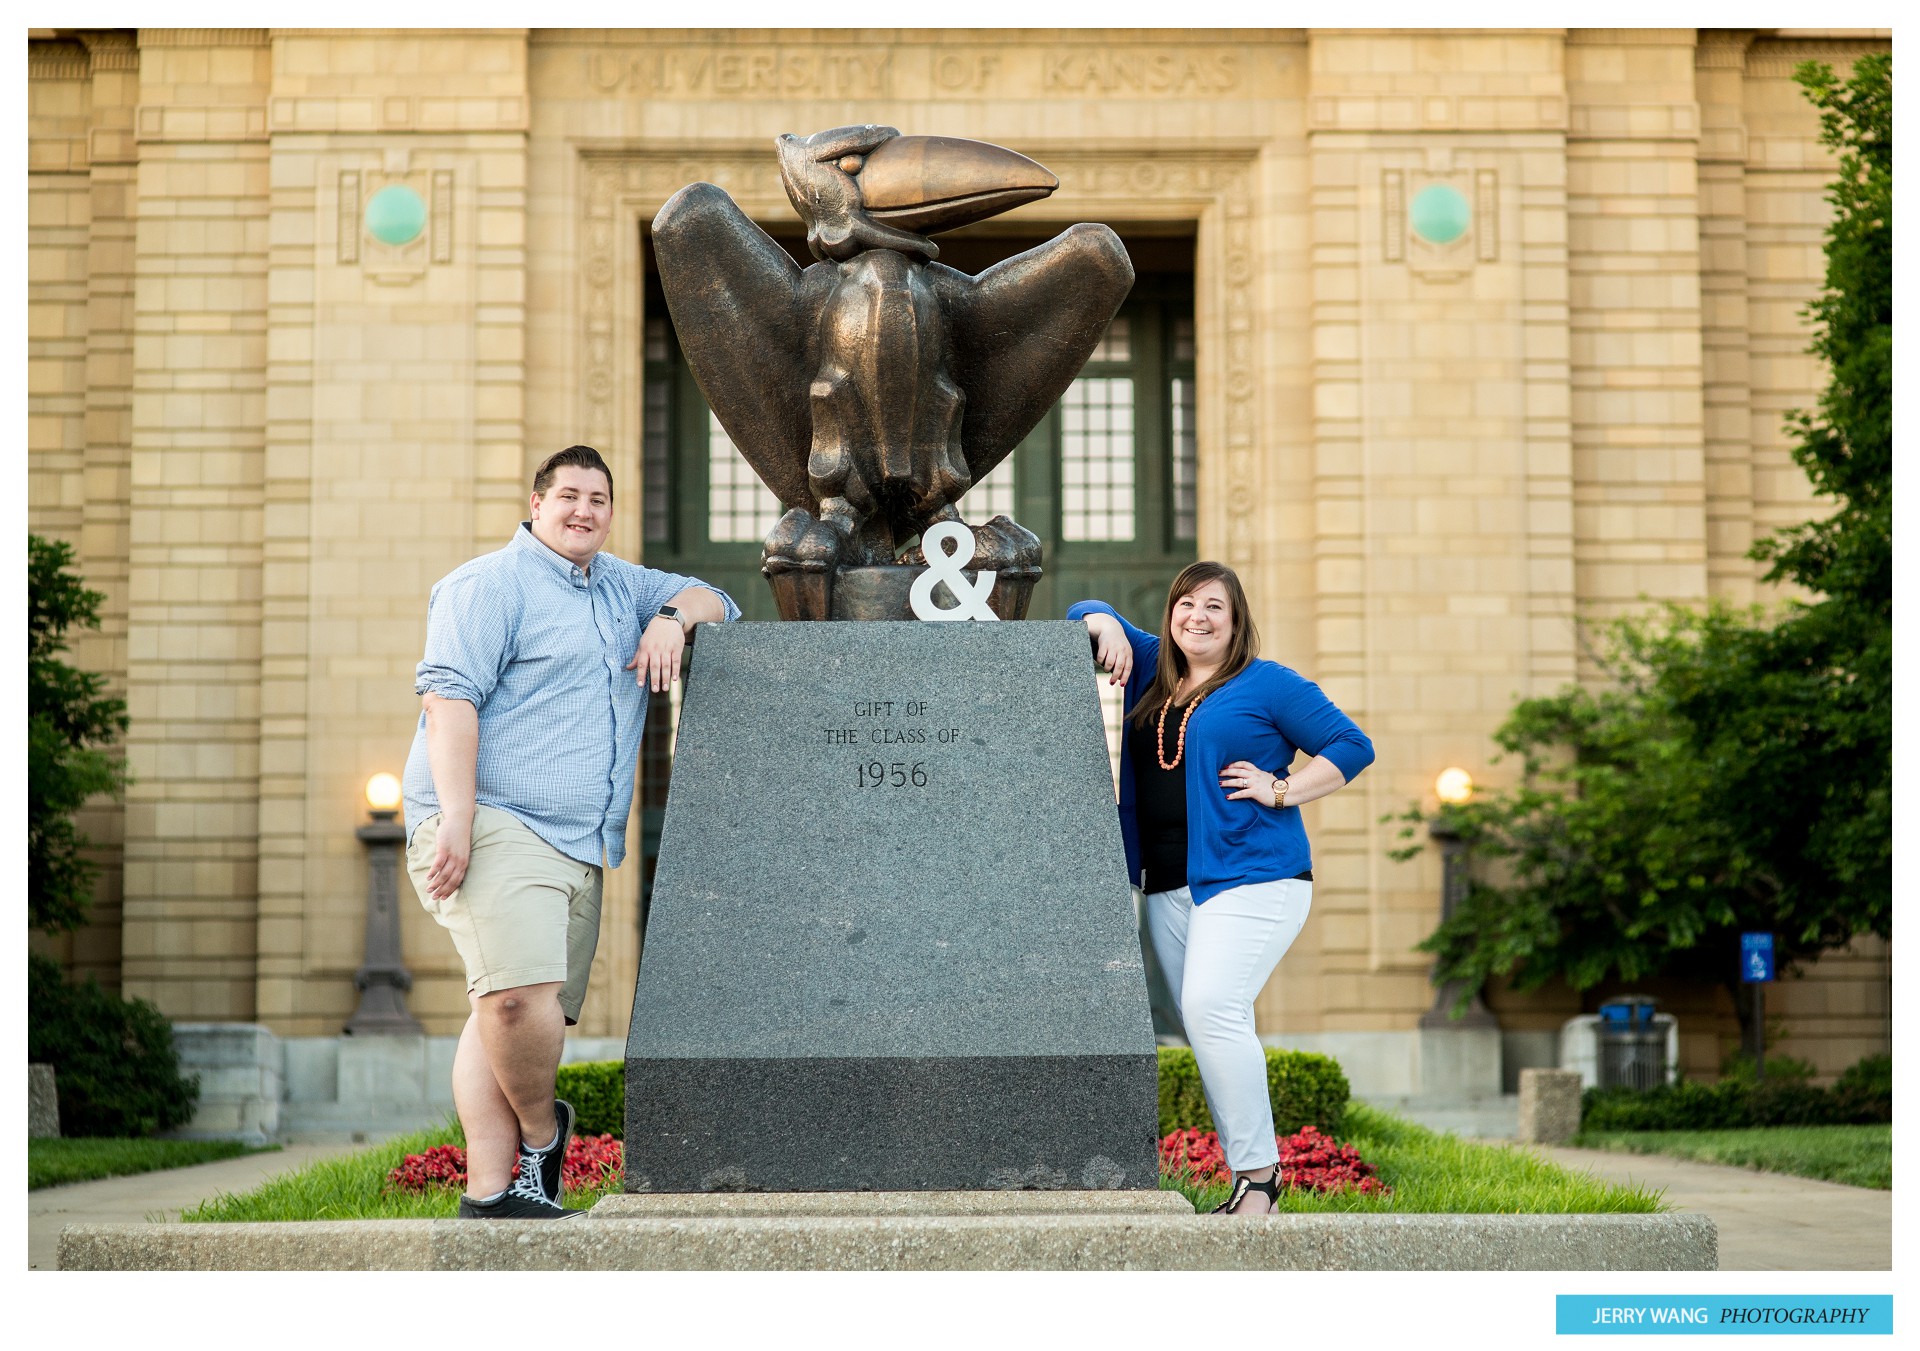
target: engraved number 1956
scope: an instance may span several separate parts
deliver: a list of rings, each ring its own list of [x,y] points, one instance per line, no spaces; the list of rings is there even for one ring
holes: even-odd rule
[[[928,777],[923,763],[904,764],[899,762],[886,763],[875,761],[858,765],[859,786],[863,788],[875,788],[885,786],[898,788],[908,786],[919,788],[927,786]]]

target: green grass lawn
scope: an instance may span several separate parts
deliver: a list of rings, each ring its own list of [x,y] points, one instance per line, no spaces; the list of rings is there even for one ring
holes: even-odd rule
[[[29,1191],[64,1184],[200,1164],[279,1148],[250,1146],[236,1142],[113,1138],[29,1139]]]
[[[445,1144],[465,1145],[458,1123],[451,1120],[441,1127],[395,1138],[368,1150],[318,1161],[302,1169],[273,1178],[248,1193],[219,1195],[181,1213],[183,1222],[235,1222],[454,1217],[460,1196],[456,1189],[435,1187],[422,1192],[385,1191],[387,1176],[407,1155]],[[564,1203],[575,1208],[589,1207],[610,1189],[568,1191]]]
[[[1666,1209],[1655,1190],[1614,1185],[1571,1173],[1524,1151],[1468,1142],[1356,1102],[1348,1105],[1336,1138],[1353,1145],[1392,1190],[1389,1196],[1282,1191],[1277,1209],[1283,1213],[1651,1213]],[[1224,1184],[1198,1189],[1181,1180],[1164,1179],[1162,1184],[1183,1191],[1201,1212],[1222,1204],[1230,1190]]]
[[[1890,1190],[1892,1185],[1891,1124],[1759,1128],[1705,1131],[1584,1132],[1569,1143],[1577,1147],[1647,1154],[1661,1154],[1702,1162],[1741,1166],[1862,1187]]]
[[[1612,1185],[1573,1175],[1524,1151],[1467,1143],[1362,1105],[1350,1105],[1340,1138],[1355,1145],[1395,1193],[1390,1197],[1282,1193],[1280,1209],[1300,1213],[1343,1212],[1541,1213],[1652,1212],[1663,1209],[1656,1192]],[[457,1206],[458,1194],[445,1188],[422,1193],[383,1193],[386,1175],[407,1155],[438,1145],[463,1143],[456,1123],[398,1139],[356,1154],[323,1161],[268,1181],[249,1193],[219,1196],[181,1214],[187,1222],[452,1217]],[[1226,1199],[1226,1186],[1200,1188],[1170,1179],[1162,1184],[1184,1192],[1199,1210],[1209,1210]],[[605,1191],[569,1192],[565,1203],[575,1207],[591,1206]]]

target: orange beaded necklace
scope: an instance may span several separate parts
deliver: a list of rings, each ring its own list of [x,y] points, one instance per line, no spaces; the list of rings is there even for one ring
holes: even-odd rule
[[[1171,771],[1181,764],[1188,721],[1207,696],[1203,695],[1187,707],[1179,724],[1175,754],[1171,762],[1166,761],[1164,754],[1164,728],[1168,712],[1174,701],[1171,697],[1164,703],[1159,715],[1156,727],[1156,760],[1163,771]]]

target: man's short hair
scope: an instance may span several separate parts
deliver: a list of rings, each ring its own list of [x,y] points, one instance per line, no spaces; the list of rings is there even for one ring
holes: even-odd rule
[[[607,477],[609,498],[612,496],[613,482],[610,469],[599,452],[591,446],[575,445],[550,455],[538,466],[531,487],[534,494],[544,495],[551,486],[559,468],[568,466],[599,471]]]

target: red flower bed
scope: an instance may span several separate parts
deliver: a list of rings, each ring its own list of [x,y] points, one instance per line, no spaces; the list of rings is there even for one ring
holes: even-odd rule
[[[624,1160],[621,1142],[606,1133],[595,1137],[574,1136],[569,1142],[562,1168],[562,1185],[567,1191],[620,1183]],[[467,1182],[465,1150],[458,1145],[442,1145],[408,1157],[387,1175],[389,1189],[419,1191],[435,1186],[463,1189]]]
[[[623,1178],[623,1144],[608,1133],[590,1137],[575,1136],[570,1142],[563,1165],[563,1186],[568,1190],[592,1187],[618,1186]]]
[[[422,1191],[431,1185],[464,1189],[467,1180],[465,1150],[459,1146],[443,1145],[434,1147],[422,1153],[408,1155],[401,1164],[388,1174],[388,1189]]]
[[[1351,1145],[1338,1144],[1310,1124],[1288,1138],[1275,1137],[1279,1152],[1278,1175],[1283,1185],[1303,1190],[1334,1192],[1348,1189],[1367,1194],[1390,1195],[1392,1190],[1378,1179],[1376,1168],[1362,1159]],[[1187,1129],[1168,1134],[1160,1143],[1162,1173],[1186,1174],[1200,1184],[1227,1182],[1231,1177],[1216,1133]]]

